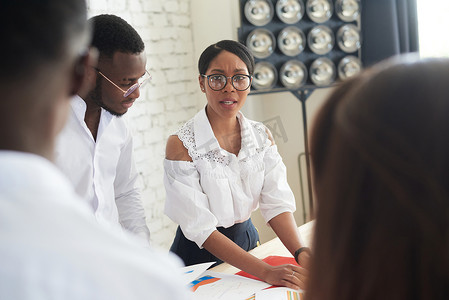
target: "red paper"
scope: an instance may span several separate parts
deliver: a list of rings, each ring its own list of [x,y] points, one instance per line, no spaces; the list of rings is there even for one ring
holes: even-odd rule
[[[262,260],[270,265],[275,266],[286,264],[290,264],[294,265],[299,266],[293,257],[275,256],[269,256]],[[262,281],[262,280],[248,273],[243,271],[240,271],[235,274],[257,280]]]

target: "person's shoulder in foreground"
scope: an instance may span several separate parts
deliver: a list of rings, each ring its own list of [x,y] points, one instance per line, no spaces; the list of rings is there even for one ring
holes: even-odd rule
[[[95,221],[93,215],[77,197],[70,183],[50,162],[53,156],[55,139],[66,120],[69,108],[69,100],[81,87],[84,80],[86,68],[96,64],[94,51],[87,51],[89,35],[86,24],[86,8],[84,0],[18,0],[0,2],[0,27],[9,28],[2,37],[5,46],[0,49],[3,58],[0,62],[0,88],[3,97],[0,103],[0,110],[6,112],[0,121],[0,299],[164,299],[188,299],[190,294],[182,279],[180,265],[176,260],[156,251],[143,248],[131,237],[108,231]]]
[[[181,262],[173,257],[159,251],[142,248],[140,242],[130,237],[104,228],[98,224],[87,207],[77,198],[70,184],[50,162],[40,156],[16,151],[2,151],[0,153],[0,190],[0,218],[2,226],[0,226],[0,265],[0,299],[42,299],[55,297],[62,299],[139,299],[149,296],[159,299],[185,299],[188,292],[181,278]]]

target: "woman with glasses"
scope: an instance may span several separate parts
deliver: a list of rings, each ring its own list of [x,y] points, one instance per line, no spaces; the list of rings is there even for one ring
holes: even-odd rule
[[[207,105],[168,139],[164,163],[165,173],[164,179],[167,195],[165,213],[179,225],[171,250],[182,258],[187,266],[208,261],[226,262],[271,284],[296,288],[304,288],[308,270],[294,265],[271,266],[246,252],[259,244],[259,236],[250,218],[252,212],[259,207],[264,218],[273,229],[287,248],[302,266],[307,267],[310,253],[308,248],[302,247],[294,218],[292,213],[295,209],[295,200],[286,178],[286,170],[269,131],[263,124],[246,119],[240,111],[249,93],[254,69],[254,58],[245,46],[235,41],[223,40],[206,48],[199,58],[199,85],[207,100]]]

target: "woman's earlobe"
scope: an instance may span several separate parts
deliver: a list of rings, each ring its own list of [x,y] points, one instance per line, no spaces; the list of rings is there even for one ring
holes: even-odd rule
[[[198,76],[198,80],[200,87],[201,90],[204,94],[205,92],[204,79],[202,75],[200,75]]]

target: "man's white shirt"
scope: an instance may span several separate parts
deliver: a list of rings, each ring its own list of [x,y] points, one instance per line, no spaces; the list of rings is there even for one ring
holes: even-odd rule
[[[86,104],[82,98],[76,96],[71,99],[71,111],[66,125],[58,137],[56,147],[56,164],[74,185],[76,193],[91,207],[98,221],[112,227],[120,225],[127,230],[144,238],[149,241],[149,231],[146,225],[144,209],[140,197],[140,191],[137,185],[138,176],[133,159],[133,147],[132,136],[123,119],[114,116],[102,108],[96,141],[93,137],[84,120],[86,109]]]

